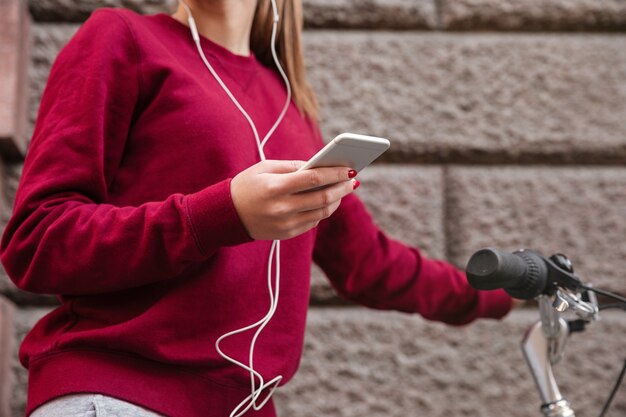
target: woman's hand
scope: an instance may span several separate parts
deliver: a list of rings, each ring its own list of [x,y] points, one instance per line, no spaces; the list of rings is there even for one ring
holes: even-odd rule
[[[296,172],[306,162],[302,161],[290,161],[268,160],[257,163],[235,176],[231,183],[231,196],[236,209],[248,233],[255,240],[282,240],[291,238],[301,234],[316,226],[323,219],[327,218],[338,208],[342,198],[352,192],[358,185],[358,181],[350,179],[350,168],[342,167],[314,168]],[[325,189],[311,191],[311,189],[328,185]]]
[[[527,300],[512,298],[512,309],[520,308],[522,307],[526,304]]]

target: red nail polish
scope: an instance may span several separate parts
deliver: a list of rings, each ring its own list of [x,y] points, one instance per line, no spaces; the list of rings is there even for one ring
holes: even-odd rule
[[[357,176],[357,172],[354,170],[349,170],[348,172],[348,176],[349,178],[353,178]]]
[[[358,180],[354,180],[353,189],[354,190],[355,190],[360,186],[360,182]]]

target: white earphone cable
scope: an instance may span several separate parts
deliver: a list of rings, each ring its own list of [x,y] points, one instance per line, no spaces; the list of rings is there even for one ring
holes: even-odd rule
[[[263,151],[263,147],[274,132],[284,117],[288,109],[292,95],[290,83],[281,65],[276,53],[275,44],[277,29],[277,25],[279,20],[277,6],[275,0],[271,0],[274,15],[271,39],[271,50],[273,59],[278,70],[285,83],[287,91],[287,97],[282,110],[274,124],[261,141],[255,125],[251,118],[214,69],[207,59],[202,49],[200,42],[200,37],[190,9],[183,0],[180,0],[188,15],[188,21],[192,34],[193,39],[195,43],[201,58],[208,69],[235,105],[244,116],[248,122],[253,132],[262,161],[266,159]]]
[[[268,260],[268,285],[270,301],[270,307],[265,316],[258,321],[245,327],[228,332],[219,337],[215,344],[216,350],[226,360],[244,369],[250,373],[251,383],[251,394],[232,410],[230,417],[240,417],[251,408],[258,411],[268,402],[282,379],[282,374],[265,383],[263,376],[254,369],[254,348],[259,335],[273,317],[278,305],[280,281],[280,240],[273,240]],[[273,125],[261,141],[255,125],[251,118],[219,76],[207,59],[201,47],[200,37],[189,7],[184,0],[180,0],[187,13],[189,26],[198,51],[203,62],[216,80],[248,122],[254,135],[259,155],[261,160],[267,160],[263,149],[268,140],[275,131],[287,112],[291,99],[291,86],[277,56],[275,45],[279,17],[277,5],[275,0],[271,0],[273,15],[273,26],[271,38],[271,51],[274,62],[285,84],[287,92],[286,100],[281,112]],[[249,352],[249,364],[247,365],[229,356],[220,349],[220,342],[227,338],[246,331],[257,328],[251,342]],[[269,388],[270,390],[267,395],[260,404],[257,402],[263,391]],[[275,276],[274,285],[272,285],[272,264],[275,259]],[[258,378],[258,388],[254,379]]]
[[[273,11],[273,27],[271,37],[271,50],[274,62],[285,84],[287,92],[287,98],[284,106],[276,122],[268,132],[261,144],[262,148],[278,126],[282,120],[288,109],[291,99],[292,92],[289,80],[283,69],[277,56],[275,45],[277,31],[277,27],[279,19],[278,8],[277,10],[276,0],[271,0],[271,3]]]

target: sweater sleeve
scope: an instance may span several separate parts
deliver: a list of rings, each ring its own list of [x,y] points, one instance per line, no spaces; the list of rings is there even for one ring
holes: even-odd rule
[[[429,259],[423,256],[418,249],[410,247],[388,237],[377,228],[362,202],[353,194],[343,199],[339,209],[329,218],[319,224],[313,260],[321,267],[338,293],[347,299],[377,309],[393,309],[405,312],[418,313],[427,319],[458,325],[465,324],[479,317],[501,318],[511,309],[511,298],[502,290],[486,292],[478,291],[470,287],[463,272],[443,261]]]
[[[205,260],[219,248],[251,240],[237,214],[230,197],[230,178],[192,194],[174,194],[161,201],[148,202],[140,205],[119,207],[108,203],[108,188],[121,161],[125,144],[141,95],[139,52],[133,38],[133,33],[124,16],[109,9],[101,9],[93,13],[59,54],[53,66],[43,95],[35,128],[16,195],[13,213],[4,231],[0,245],[0,257],[7,273],[19,288],[30,292],[73,295],[108,292],[174,278],[191,266]]]

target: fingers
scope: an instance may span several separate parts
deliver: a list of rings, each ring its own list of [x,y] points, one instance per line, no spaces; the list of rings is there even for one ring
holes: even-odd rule
[[[346,181],[323,190],[298,195],[293,197],[300,199],[299,203],[300,211],[292,215],[292,230],[297,230],[298,234],[317,226],[319,222],[331,216],[337,210],[341,203],[342,198],[353,191],[355,187],[353,181]]]
[[[340,205],[341,199],[328,206],[318,209],[299,213],[292,217],[284,223],[281,229],[281,235],[280,239],[289,239],[297,236],[317,226],[320,221],[331,216],[337,209]]]
[[[352,192],[355,188],[355,180],[351,180],[349,181],[342,181],[336,184],[320,190],[296,194],[292,195],[289,202],[294,207],[296,212],[303,212],[320,209],[327,207],[339,201],[344,197]]]
[[[305,163],[301,161],[283,161],[271,160],[257,163],[234,176],[231,183],[231,197],[236,210],[250,236],[256,239],[287,239],[301,234],[314,227],[322,220],[332,215],[339,206],[342,198],[351,192],[358,186],[358,182],[350,179],[357,173],[345,167],[318,168],[296,171]],[[322,189],[310,190],[317,187],[325,187]]]
[[[319,168],[308,169],[291,173],[280,178],[285,190],[290,193],[296,193],[310,190],[336,183],[348,181],[350,178],[348,173],[351,169],[347,167],[325,167]]]
[[[305,164],[305,161],[295,160],[266,160],[257,164],[258,169],[258,173],[291,173],[296,171]]]
[[[303,212],[298,215],[298,222],[309,227],[309,228],[313,227],[322,220],[323,220],[331,216],[338,208],[340,206],[341,200],[338,200],[327,206],[322,207],[314,210]]]
[[[304,165],[306,161],[292,160],[265,160],[253,166],[256,174],[282,174],[276,175],[268,182],[268,191],[273,194],[294,194],[300,192],[312,190],[340,182],[349,180],[351,177],[349,173],[351,169],[347,167],[325,167],[308,169],[301,171],[297,170]],[[352,176],[356,173],[352,170]]]
[[[523,307],[526,303],[527,300],[512,298],[512,308],[519,308]]]

